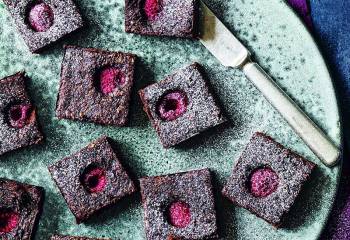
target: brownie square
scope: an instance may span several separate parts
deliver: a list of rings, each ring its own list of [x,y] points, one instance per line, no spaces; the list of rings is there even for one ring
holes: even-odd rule
[[[213,189],[211,179],[211,175],[209,169],[204,169],[168,175],[153,177],[147,177],[140,179],[142,200],[144,211],[144,222],[147,239],[152,240],[189,239],[193,240],[200,239],[214,239],[218,238],[217,229],[216,213],[214,204]]]
[[[31,145],[40,143],[43,139],[43,136],[39,129],[37,118],[36,109],[32,104],[26,89],[26,83],[27,79],[24,72],[20,72],[16,74],[0,80],[0,155],[10,151]]]
[[[198,36],[198,13],[199,9],[197,0],[125,0],[125,28],[126,32],[147,35],[166,36],[175,37],[194,38]]]
[[[134,80],[134,71],[136,55],[119,52],[112,52],[90,48],[82,48],[74,46],[66,46],[64,58],[62,65],[60,86],[57,104],[56,113],[57,117],[61,119],[63,118],[91,122],[106,125],[124,126],[128,119],[130,95]]]
[[[29,48],[31,52],[35,53],[39,51],[68,34],[82,27],[83,25],[83,21],[81,16],[72,0],[3,0],[25,42]]]
[[[112,239],[108,239],[104,238],[105,239],[97,238],[90,238],[86,237],[70,236],[54,235],[52,237],[51,235],[51,240],[110,240]]]
[[[165,148],[171,147],[192,137],[209,128],[220,124],[226,121],[220,108],[217,104],[213,96],[210,92],[201,66],[197,63],[193,63],[192,65],[182,68],[172,75],[169,76],[159,83],[153,84],[139,91],[139,94],[143,103],[143,107],[149,118],[153,126],[157,132],[161,142]]]
[[[89,144],[89,145],[78,152],[55,163],[48,167],[52,177],[55,182],[73,214],[75,215],[77,223],[87,220],[92,215],[98,211],[118,201],[123,197],[136,191],[135,186],[125,170],[124,170],[111,146],[107,137],[103,136]]]
[[[44,194],[43,188],[18,182],[0,177],[0,239],[33,239],[36,226],[41,213]]]
[[[259,217],[276,227],[280,226],[285,215],[290,209],[298,195],[304,182],[307,180],[315,166],[315,164],[307,160],[278,143],[271,138],[262,133],[255,133],[238,160],[234,168],[231,176],[221,193],[233,202],[242,207],[247,209]]]

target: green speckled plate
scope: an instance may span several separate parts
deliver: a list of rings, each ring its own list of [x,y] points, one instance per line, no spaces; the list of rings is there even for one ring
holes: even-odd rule
[[[58,121],[54,114],[61,62],[63,54],[62,47],[63,42],[55,45],[41,55],[31,55],[16,30],[9,15],[0,0],[0,78],[24,69],[32,80],[29,87],[32,97],[39,109],[40,121],[47,138],[44,144],[15,152],[2,157],[0,162],[1,176],[43,186],[47,189],[43,215],[39,225],[37,239],[46,239],[53,233],[111,237],[115,239],[132,240],[145,239],[139,194],[123,200],[108,211],[104,211],[86,224],[76,225],[73,217],[50,177],[47,169],[48,165],[79,149],[102,134],[106,134],[118,141],[123,158],[123,162],[137,177],[170,173],[198,168],[209,167],[214,171],[219,224],[221,239],[279,239],[317,239],[326,221],[335,196],[339,177],[339,166],[331,169],[323,165],[254,87],[245,78],[239,70],[224,69],[198,41],[139,36],[125,33],[123,25],[124,20],[124,0],[103,1],[95,0],[86,1],[76,0],[89,25],[87,29],[65,40],[64,43],[137,53],[141,60],[137,67],[137,76],[130,117],[130,124],[126,128],[103,127],[92,124],[69,121]],[[341,132],[336,98],[329,73],[316,45],[304,26],[283,0],[230,0],[212,0],[206,2],[218,15],[253,51],[257,60],[262,64],[283,88],[338,145],[341,140]],[[317,169],[289,214],[284,228],[277,230],[247,211],[235,206],[220,196],[219,192],[230,173],[235,161],[254,131],[263,131],[317,164]],[[230,119],[230,123],[208,131],[177,148],[166,150],[162,148],[140,104],[136,91],[152,82],[157,81],[176,69],[197,60],[206,67],[213,87]]]

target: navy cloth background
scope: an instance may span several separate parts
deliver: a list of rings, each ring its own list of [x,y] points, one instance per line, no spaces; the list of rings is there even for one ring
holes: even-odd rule
[[[337,199],[329,222],[323,234],[322,239],[337,239],[341,240],[350,239],[350,172],[349,153],[348,149],[350,137],[350,125],[348,125],[350,118],[350,110],[349,106],[350,100],[350,0],[310,0],[311,15],[313,22],[313,33],[328,64],[338,93],[338,100],[341,111],[345,142],[344,147],[344,165]]]

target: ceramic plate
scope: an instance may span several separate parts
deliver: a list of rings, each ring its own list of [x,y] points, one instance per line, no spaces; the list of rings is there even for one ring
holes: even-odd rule
[[[339,177],[339,166],[331,169],[323,165],[239,70],[223,68],[198,41],[140,36],[124,33],[124,0],[103,1],[95,0],[86,1],[76,0],[88,24],[86,29],[55,45],[41,55],[32,55],[17,32],[3,3],[0,3],[0,72],[3,77],[24,69],[32,80],[28,86],[32,97],[39,110],[39,118],[47,139],[44,144],[11,153],[0,158],[1,176],[42,186],[47,190],[43,214],[38,228],[37,239],[46,239],[54,232],[78,235],[111,237],[115,239],[136,240],[145,238],[139,194],[128,198],[84,224],[76,225],[73,217],[50,177],[47,169],[48,165],[81,148],[104,133],[119,142],[123,162],[137,177],[172,173],[209,166],[215,174],[216,199],[221,239],[316,239],[325,224],[335,196]],[[251,49],[256,59],[327,134],[335,143],[340,144],[341,134],[336,98],[329,73],[317,47],[307,30],[285,2],[278,0],[245,1],[241,0],[227,1],[212,0],[206,2],[213,10]],[[133,94],[129,125],[125,128],[105,127],[87,123],[68,121],[58,121],[54,114],[64,43],[137,53],[141,60],[137,66],[136,86]],[[277,230],[244,209],[235,206],[220,196],[219,192],[230,173],[233,165],[251,136],[256,131],[264,132],[317,164],[317,169],[297,200],[286,220],[284,228]],[[210,130],[173,149],[163,150],[140,104],[136,90],[160,80],[173,71],[194,61],[198,61],[204,65],[210,78],[210,82],[230,120],[228,124]]]

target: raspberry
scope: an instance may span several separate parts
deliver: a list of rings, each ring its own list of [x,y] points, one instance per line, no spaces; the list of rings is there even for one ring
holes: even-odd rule
[[[107,182],[106,174],[104,169],[95,166],[91,166],[86,169],[82,175],[82,183],[85,189],[90,193],[97,193],[103,191],[106,186]]]
[[[268,168],[261,168],[254,171],[253,172],[250,177],[250,190],[252,194],[256,197],[262,198],[267,196],[274,192],[277,188],[279,184],[279,178],[278,176],[272,169]]]
[[[54,20],[54,16],[53,12],[51,8],[48,4],[43,3],[39,3],[31,7],[28,18],[30,26],[37,32],[46,32],[53,24]]]
[[[23,128],[28,122],[28,118],[29,120],[32,110],[32,106],[28,104],[23,104],[19,105],[15,105],[10,108],[9,113],[9,121],[11,126],[15,128]]]
[[[160,116],[163,120],[170,121],[174,120],[181,116],[187,109],[187,105],[188,105],[186,96],[183,92],[179,91],[173,91],[163,96],[160,100],[157,108]]]
[[[172,203],[168,210],[168,219],[171,225],[172,225],[178,228],[183,228],[187,226],[190,222],[191,218],[190,208],[189,205],[183,202],[179,201]]]
[[[8,233],[10,232],[17,227],[19,220],[19,216],[17,213],[10,211],[6,209],[0,209],[0,234],[4,233]]]
[[[160,10],[160,0],[147,0],[145,1],[144,10],[148,20],[155,20],[156,17]]]
[[[107,67],[103,69],[102,70],[99,75],[99,83],[100,91],[104,94],[108,94],[113,92],[118,86],[122,86],[125,82],[125,77],[124,75],[118,68],[114,67]]]

